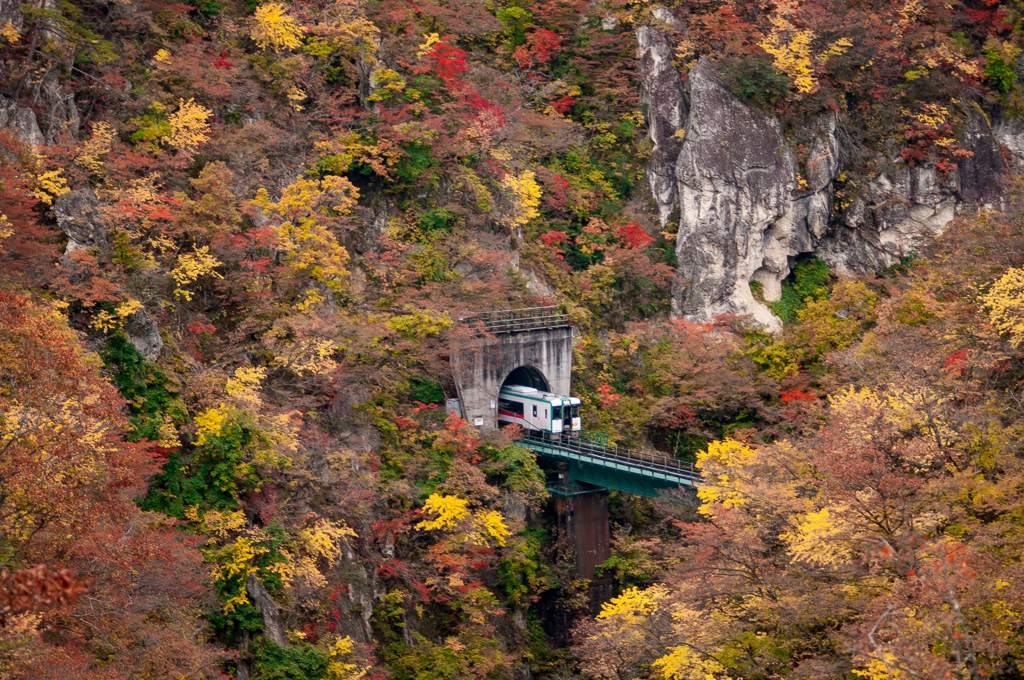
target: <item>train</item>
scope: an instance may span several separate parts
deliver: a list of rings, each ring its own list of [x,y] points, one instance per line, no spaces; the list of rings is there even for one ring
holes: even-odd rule
[[[581,430],[580,406],[581,400],[575,397],[554,394],[523,385],[505,385],[500,390],[498,404],[498,426],[515,424],[533,432],[540,432],[552,437],[571,436],[577,435]]]

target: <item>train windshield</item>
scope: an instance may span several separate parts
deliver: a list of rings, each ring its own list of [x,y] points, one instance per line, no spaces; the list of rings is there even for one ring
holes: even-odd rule
[[[574,419],[578,419],[580,416],[580,405],[572,405],[571,407],[567,407],[571,412],[571,417]]]
[[[552,411],[552,420],[558,420],[562,419],[562,406],[553,406]]]

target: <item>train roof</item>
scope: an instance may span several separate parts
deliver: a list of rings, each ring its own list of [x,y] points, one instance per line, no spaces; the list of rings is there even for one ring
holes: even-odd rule
[[[515,393],[524,394],[530,394],[538,392],[536,388],[528,386],[516,385],[506,385],[501,388],[502,391],[507,391]]]
[[[527,399],[543,401],[551,403],[555,405],[561,405],[564,400],[570,400],[570,404],[580,404],[581,402],[578,398],[554,394],[555,393],[543,392],[532,387],[517,385],[506,385],[501,388],[501,392],[521,396]]]

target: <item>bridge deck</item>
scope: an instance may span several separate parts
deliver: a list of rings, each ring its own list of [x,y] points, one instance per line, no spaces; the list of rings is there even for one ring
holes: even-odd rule
[[[655,496],[659,489],[682,486],[696,487],[702,479],[693,464],[654,454],[617,447],[604,446],[583,440],[551,440],[537,434],[529,434],[517,443],[534,451],[539,455],[568,462],[574,469],[574,476],[579,480],[642,495]]]

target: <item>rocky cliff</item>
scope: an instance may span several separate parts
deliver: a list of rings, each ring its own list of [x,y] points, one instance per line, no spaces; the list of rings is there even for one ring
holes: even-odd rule
[[[676,230],[677,279],[672,301],[673,315],[700,322],[725,313],[748,315],[764,327],[777,331],[781,325],[765,303],[780,299],[781,285],[800,254],[814,254],[839,273],[862,273],[884,269],[915,250],[927,236],[938,234],[961,209],[999,204],[1001,179],[1008,167],[1002,148],[1016,166],[1024,147],[1019,126],[1000,120],[993,127],[980,107],[969,100],[960,103],[966,121],[959,133],[959,146],[973,154],[943,177],[933,162],[910,165],[896,155],[874,164],[885,169],[851,183],[845,175],[850,154],[843,141],[844,118],[837,114],[826,114],[787,129],[776,116],[736,97],[722,82],[714,62],[703,57],[683,80],[671,62],[672,40],[658,27],[680,29],[680,22],[664,9],[654,12],[654,21],[637,27],[642,95],[648,111],[649,134],[654,147],[646,176],[663,228]],[[760,282],[764,300],[755,299],[749,283]],[[796,139],[802,140],[803,161],[798,160]]]

